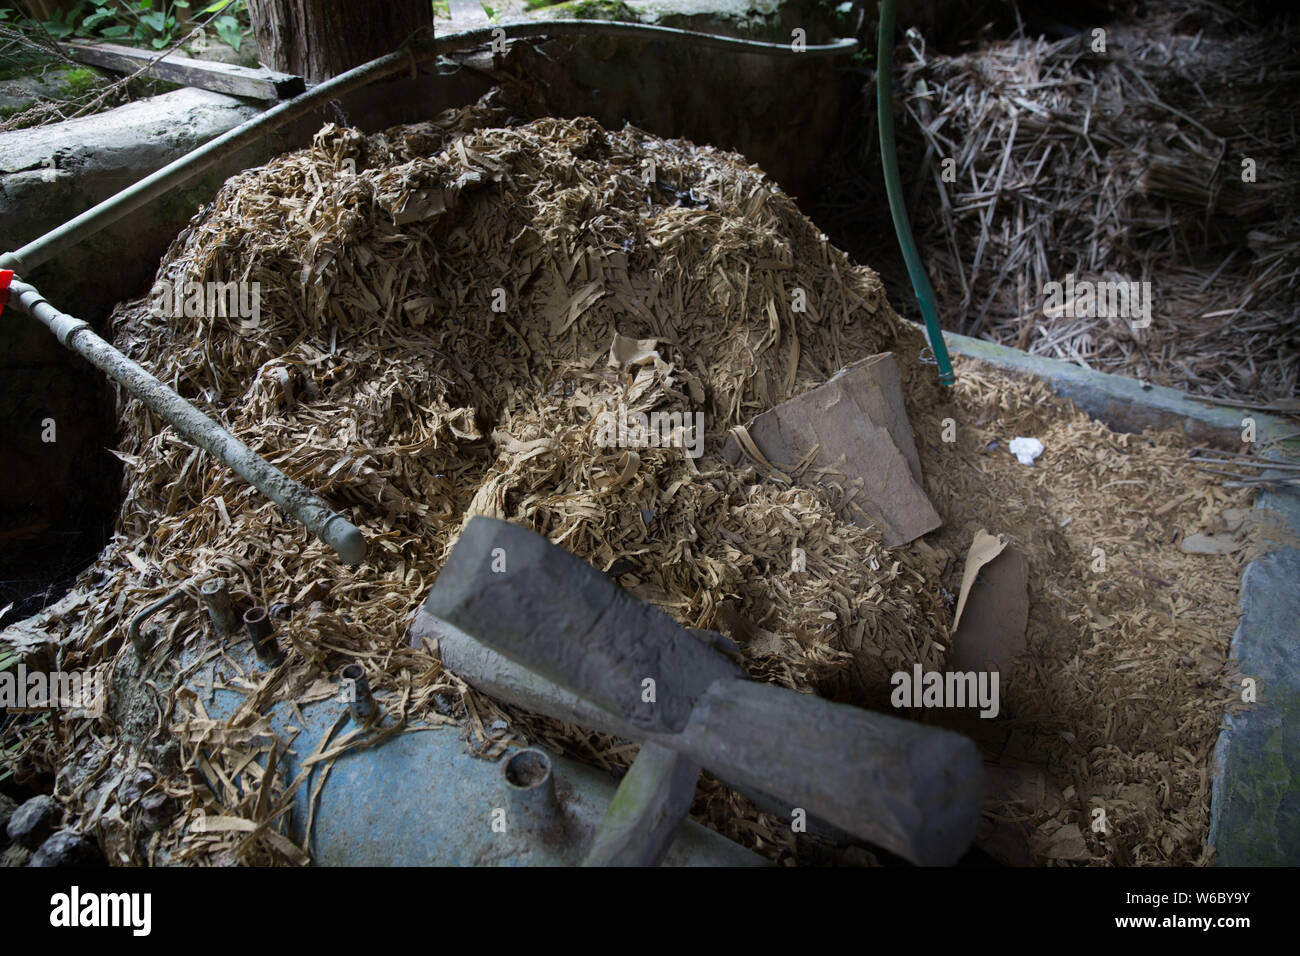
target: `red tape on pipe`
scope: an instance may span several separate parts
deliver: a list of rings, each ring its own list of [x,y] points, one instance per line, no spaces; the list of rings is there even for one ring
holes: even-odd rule
[[[0,270],[0,315],[2,315],[5,306],[9,302],[10,289],[10,285],[14,275],[13,270]]]

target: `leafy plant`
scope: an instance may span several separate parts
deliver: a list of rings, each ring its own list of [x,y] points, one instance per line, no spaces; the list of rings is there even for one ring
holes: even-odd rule
[[[189,27],[181,21],[178,11],[190,11],[191,0],[118,0],[90,4],[82,1],[41,25],[56,40],[72,38],[100,38],[129,41],[136,45],[161,49],[174,45]],[[240,14],[246,15],[246,0],[219,0],[200,11],[199,16],[206,16],[201,25],[212,27],[221,41],[238,51],[242,43],[244,27],[240,20]]]
[[[76,7],[70,7],[61,14],[56,12],[54,18],[43,23],[46,32],[56,39],[62,40],[76,35],[81,25],[81,15],[84,7],[79,3]]]
[[[220,0],[203,9],[202,14],[223,14],[213,19],[212,24],[220,39],[236,51],[238,51],[242,42],[242,28],[236,14],[244,10],[245,6],[244,0]]]

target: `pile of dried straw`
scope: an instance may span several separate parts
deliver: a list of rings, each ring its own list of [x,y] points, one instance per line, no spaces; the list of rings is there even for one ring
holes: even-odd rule
[[[307,856],[282,834],[291,782],[266,769],[265,711],[274,701],[309,702],[337,692],[329,679],[343,662],[361,662],[389,712],[410,723],[466,719],[469,745],[493,755],[527,737],[612,768],[628,764],[636,748],[576,728],[504,709],[463,687],[428,648],[410,648],[405,631],[469,514],[503,515],[541,531],[689,626],[720,629],[738,642],[754,677],[886,710],[892,671],[942,668],[962,558],[976,528],[1009,532],[1030,560],[1030,652],[1007,679],[1003,718],[975,728],[990,764],[988,840],[1013,842],[1033,862],[1203,863],[1208,815],[1207,761],[1223,707],[1237,573],[1234,558],[1184,554],[1175,543],[1249,495],[1223,492],[1189,462],[1180,437],[1116,435],[1033,386],[963,366],[956,389],[943,393],[916,360],[922,339],[891,312],[875,273],[849,262],[760,171],[732,155],[575,119],[511,124],[487,105],[374,136],[326,126],[310,147],[234,177],[178,238],[158,270],[165,281],[259,282],[257,327],[240,316],[157,316],[143,298],[117,312],[117,343],[273,462],[350,513],[372,543],[368,563],[353,571],[227,469],[196,452],[127,395],[121,403],[126,490],[117,537],[56,613],[28,633],[62,667],[114,675],[104,718],[23,726],[20,765],[57,773],[56,794],[117,862],[303,863]],[[836,487],[791,487],[724,464],[717,454],[730,427],[882,349],[897,356],[929,492],[945,525],[928,539],[888,551],[877,532],[838,520]],[[234,721],[212,721],[179,664],[182,648],[215,655],[218,644],[191,601],[159,614],[155,650],[140,667],[124,637],[131,615],[176,587],[216,573],[229,579],[241,605],[289,605],[279,626],[290,653],[278,669],[244,675],[247,703]],[[821,849],[708,779],[693,810],[706,823],[782,862],[819,860]],[[604,447],[599,439],[605,411],[703,412],[705,453],[694,459],[678,447]],[[1005,452],[1011,436],[1041,435],[1049,451],[1029,470]],[[1094,836],[1085,823],[1098,802],[1113,808],[1111,832]],[[167,793],[174,816],[140,804],[148,787]],[[332,740],[317,761],[370,741],[354,735]],[[1108,575],[1091,571],[1096,546],[1111,555]]]
[[[1300,91],[1294,36],[1209,17],[1209,4],[1189,4],[1130,25],[1115,24],[1057,41],[1017,38],[956,56],[930,56],[918,39],[897,81],[907,115],[902,134],[930,172],[923,189],[939,201],[913,204],[917,230],[944,314],[954,330],[987,336],[1031,351],[1206,394],[1266,403],[1294,396],[1300,374],[1300,339],[1294,331],[1300,300],[1300,243],[1297,239],[1297,130],[1278,107]],[[1045,289],[1072,274],[1079,282],[1149,283],[1150,315],[1136,317],[1100,315],[1097,308],[1060,309]]]

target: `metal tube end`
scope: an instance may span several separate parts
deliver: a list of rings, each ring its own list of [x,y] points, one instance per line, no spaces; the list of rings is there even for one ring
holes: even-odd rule
[[[213,577],[203,582],[199,588],[201,597],[215,631],[220,638],[227,639],[235,630],[238,623],[226,580],[221,577]]]
[[[339,672],[339,678],[344,690],[353,719],[359,724],[368,723],[376,713],[377,707],[364,668],[360,663],[352,662],[342,667]]]
[[[543,751],[533,748],[520,751],[508,759],[504,765],[503,772],[507,782],[512,788],[523,791],[531,791],[545,786],[551,779],[551,763],[549,757]]]
[[[255,606],[243,615],[245,629],[257,655],[262,662],[268,664],[278,663],[281,658],[281,652],[275,639],[273,625],[267,609],[261,606]]]
[[[334,513],[326,522],[321,536],[336,552],[344,563],[349,566],[357,566],[366,558],[367,546],[365,538],[359,529],[342,514]]]
[[[514,754],[503,763],[503,774],[510,802],[512,819],[526,832],[539,832],[549,829],[561,820],[550,759],[544,751],[529,747]]]

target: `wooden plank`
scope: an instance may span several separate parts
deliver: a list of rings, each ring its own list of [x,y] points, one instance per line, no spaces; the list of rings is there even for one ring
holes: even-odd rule
[[[304,92],[305,84],[301,77],[265,69],[252,69],[236,65],[171,55],[153,64],[147,72],[158,79],[227,94],[266,101],[290,98]],[[62,49],[75,61],[122,73],[133,73],[157,56],[156,52],[105,43],[62,44]]]
[[[525,527],[478,515],[468,522],[424,605],[431,614],[462,629],[500,653],[639,727],[673,733],[685,727],[697,700],[716,679],[743,675],[742,669],[652,605],[637,600],[588,563]]]
[[[435,617],[422,606],[410,628],[410,642],[416,648],[435,645],[444,667],[481,692],[495,699],[529,711],[628,740],[642,740],[642,732],[624,720],[563,689],[497,653],[450,624]],[[769,793],[719,777],[725,783],[744,795],[765,812],[792,820],[793,806]],[[807,818],[808,833],[838,844],[852,844],[857,838],[811,814]]]
[[[980,815],[982,768],[980,752],[966,736],[741,678],[743,672],[710,646],[652,606],[642,604],[586,562],[524,526],[476,515],[466,526],[424,603],[421,615],[450,624],[492,650],[625,723],[629,737],[659,744],[743,788],[759,790],[920,865],[954,864],[973,840]]]
[[[690,810],[701,768],[687,757],[647,740],[643,743],[637,757],[615,793],[583,866],[613,866],[628,867],[659,866]]]

